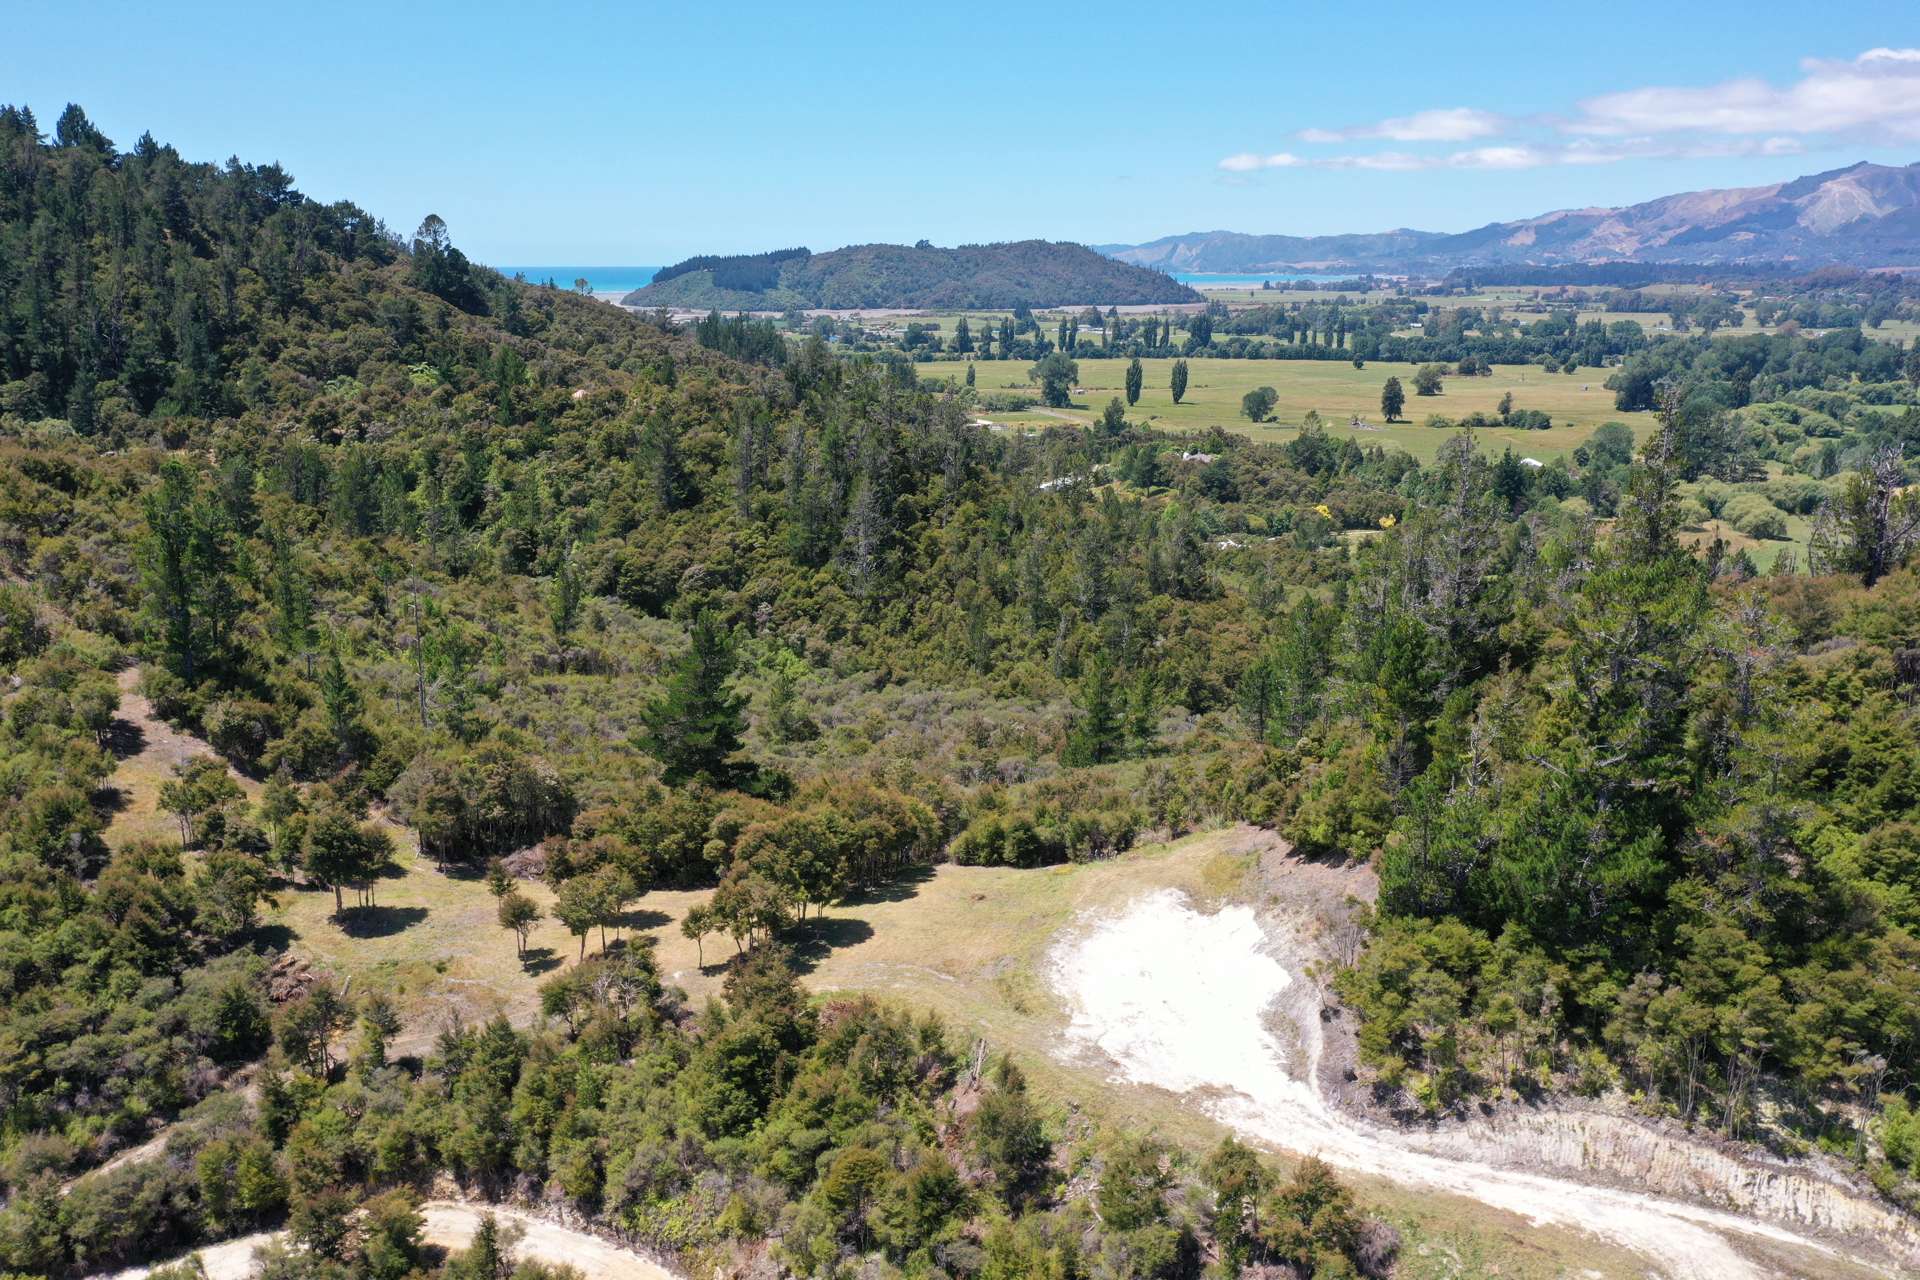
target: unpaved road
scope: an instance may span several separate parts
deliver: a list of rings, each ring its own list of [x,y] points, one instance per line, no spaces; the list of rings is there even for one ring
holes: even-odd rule
[[[454,1251],[469,1245],[485,1212],[492,1212],[502,1224],[513,1224],[525,1230],[514,1250],[517,1255],[552,1263],[566,1263],[578,1269],[587,1280],[677,1280],[674,1274],[654,1261],[585,1232],[570,1229],[522,1211],[498,1206],[478,1206],[463,1202],[435,1201],[422,1205],[426,1242]]]
[[[511,1225],[524,1232],[511,1251],[515,1256],[575,1267],[586,1280],[680,1280],[675,1274],[654,1261],[582,1231],[570,1229],[514,1208],[436,1199],[420,1206],[426,1243],[452,1251],[465,1248],[473,1238],[484,1215],[491,1212],[503,1226]],[[254,1274],[253,1253],[283,1233],[262,1232],[198,1249],[208,1280],[248,1280]],[[144,1280],[153,1267],[134,1267],[111,1275],[105,1280]]]
[[[1748,1236],[1840,1259],[1834,1248],[1782,1226],[1703,1206],[1410,1150],[1403,1136],[1340,1114],[1318,1094],[1311,1069],[1299,1080],[1285,1068],[1286,1051],[1267,1026],[1274,1009],[1297,979],[1272,953],[1272,940],[1250,907],[1230,906],[1206,916],[1175,890],[1164,890],[1139,899],[1114,916],[1087,921],[1056,944],[1049,957],[1053,980],[1071,1012],[1067,1052],[1083,1055],[1095,1050],[1113,1064],[1117,1078],[1192,1095],[1214,1117],[1251,1137],[1362,1174],[1466,1196],[1542,1223],[1583,1230],[1640,1253],[1668,1280],[1764,1280],[1776,1273],[1743,1255],[1731,1241]],[[1315,1018],[1299,1029],[1305,1052],[1317,1062],[1320,1029]]]

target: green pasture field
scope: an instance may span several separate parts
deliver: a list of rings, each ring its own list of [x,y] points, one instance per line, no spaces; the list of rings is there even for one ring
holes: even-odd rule
[[[1412,393],[1413,365],[1372,363],[1356,370],[1349,362],[1243,360],[1197,358],[1189,361],[1189,384],[1182,404],[1173,405],[1169,388],[1172,359],[1143,359],[1144,387],[1140,401],[1128,411],[1129,418],[1169,432],[1201,432],[1217,426],[1266,442],[1291,439],[1308,411],[1317,410],[1331,433],[1406,451],[1423,460],[1431,460],[1450,433],[1419,425],[1432,413],[1456,419],[1476,410],[1493,415],[1502,396],[1511,390],[1517,408],[1541,409],[1552,416],[1553,426],[1545,430],[1483,429],[1482,446],[1494,451],[1509,445],[1518,453],[1545,461],[1573,449],[1604,422],[1620,420],[1644,438],[1654,427],[1651,413],[1618,413],[1600,370],[1584,369],[1573,375],[1546,374],[1536,366],[1496,366],[1491,377],[1446,378],[1442,395],[1423,398]],[[1125,359],[1079,359],[1080,386],[1068,409],[982,415],[1008,426],[1041,426],[1051,421],[1091,422],[1114,396],[1124,396]],[[982,395],[1003,390],[1035,391],[1025,362],[986,361],[977,364],[976,390]],[[1259,386],[1272,386],[1279,395],[1273,421],[1254,425],[1239,413],[1243,395]],[[1379,410],[1380,391],[1387,377],[1398,376],[1406,392],[1405,421],[1386,425]],[[964,377],[959,362],[935,362],[916,366],[922,378]],[[1349,424],[1356,414],[1363,422],[1359,429]]]

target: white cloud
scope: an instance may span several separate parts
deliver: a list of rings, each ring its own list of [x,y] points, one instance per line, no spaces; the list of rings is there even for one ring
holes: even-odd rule
[[[1580,102],[1580,114],[1564,126],[1568,132],[1596,136],[1679,133],[1804,135],[1823,134],[1884,140],[1920,140],[1920,48],[1875,48],[1850,61],[1806,59],[1801,78],[1782,88],[1759,78],[1741,78],[1706,87],[1650,87],[1602,95]]]
[[[1432,141],[1445,142],[1461,142],[1496,135],[1506,127],[1506,121],[1494,113],[1468,108],[1451,108],[1424,111],[1408,116],[1385,120],[1376,127],[1377,136],[1400,142]]]
[[[1446,162],[1453,167],[1481,169],[1525,169],[1538,167],[1556,162],[1553,157],[1530,146],[1501,145],[1478,148],[1454,153],[1446,158]]]
[[[1404,152],[1389,151],[1384,152],[1328,157],[1313,161],[1318,166],[1333,168],[1350,168],[1380,171],[1411,171],[1432,167],[1432,158]]]
[[[1289,153],[1262,154],[1247,152],[1224,157],[1217,167],[1230,172],[1242,173],[1271,168],[1293,167],[1302,163],[1300,158]]]
[[[1638,153],[1622,148],[1607,149],[1581,144],[1564,147],[1543,147],[1516,144],[1498,145],[1445,152],[1420,154],[1398,151],[1340,155],[1319,158],[1308,162],[1318,167],[1393,172],[1406,172],[1446,168],[1488,170],[1521,170],[1561,164],[1604,164],[1626,159]]]
[[[1600,95],[1581,101],[1573,117],[1517,119],[1470,107],[1436,108],[1346,129],[1307,128],[1296,132],[1302,142],[1318,145],[1379,139],[1405,143],[1456,143],[1498,138],[1484,145],[1451,151],[1397,150],[1317,156],[1244,152],[1221,159],[1219,168],[1234,173],[1298,166],[1397,172],[1439,169],[1519,170],[1556,165],[1595,165],[1650,158],[1700,159],[1745,156],[1791,157],[1808,149],[1807,139],[1896,143],[1920,141],[1920,48],[1878,47],[1849,60],[1804,59],[1801,78],[1783,87],[1752,76],[1705,87],[1653,86]]]
[[[1399,142],[1463,142],[1496,135],[1508,125],[1506,119],[1496,113],[1467,107],[1423,110],[1406,116],[1388,118],[1371,125],[1339,130],[1312,128],[1299,131],[1297,135],[1302,141],[1318,144],[1370,139],[1381,139]]]
[[[1472,170],[1521,170],[1553,166],[1597,166],[1637,159],[1710,159],[1751,156],[1781,157],[1800,154],[1806,149],[1799,139],[1779,137],[1714,139],[1687,142],[1663,141],[1648,137],[1600,141],[1581,137],[1563,145],[1501,144],[1443,152],[1417,153],[1398,150],[1304,158],[1289,154],[1270,156],[1248,153],[1229,156],[1218,162],[1221,169],[1238,175],[1275,167],[1308,167],[1385,172],[1410,172],[1450,168]]]

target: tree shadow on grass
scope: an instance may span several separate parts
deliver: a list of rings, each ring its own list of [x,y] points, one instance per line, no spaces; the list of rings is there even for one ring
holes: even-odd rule
[[[902,869],[893,876],[858,893],[849,895],[845,902],[851,905],[904,901],[916,896],[919,888],[934,877],[935,869],[930,865],[917,865]]]
[[[524,972],[530,976],[539,976],[558,968],[563,962],[561,958],[551,947],[536,947],[527,949],[519,958]]]
[[[829,916],[824,918],[816,917],[793,927],[783,938],[789,948],[794,968],[801,974],[809,973],[827,958],[834,949],[847,947],[874,937],[875,930],[868,922],[854,918]]]
[[[405,907],[374,905],[348,907],[338,919],[339,928],[348,936],[361,939],[391,936],[425,920],[429,913],[425,907]]]
[[[254,926],[248,936],[257,947],[264,951],[274,955],[289,950],[296,940],[296,935],[289,925],[281,923],[262,923]]]
[[[112,718],[102,736],[102,744],[117,760],[124,760],[140,753],[146,746],[146,736],[144,730],[136,723],[116,716]]]
[[[629,909],[616,917],[609,923],[629,932],[640,933],[665,926],[671,922],[673,918],[670,914],[656,909],[641,907]]]
[[[476,881],[485,878],[488,859],[468,860],[450,858],[444,861],[439,861],[430,853],[419,852],[419,857],[439,873],[450,879],[461,881]]]
[[[132,798],[126,790],[111,783],[105,783],[93,789],[90,798],[90,805],[100,817],[110,822],[113,817],[130,807]]]

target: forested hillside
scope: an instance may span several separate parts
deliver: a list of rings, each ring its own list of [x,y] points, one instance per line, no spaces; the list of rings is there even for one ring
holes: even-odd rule
[[[0,110],[0,655],[6,825],[0,849],[0,1270],[19,1275],[84,1275],[266,1225],[290,1230],[265,1267],[273,1277],[398,1277],[431,1265],[414,1203],[442,1173],[480,1196],[514,1192],[602,1219],[693,1267],[771,1255],[800,1275],[842,1274],[855,1264],[925,1274],[1191,1274],[1216,1239],[1249,1258],[1385,1273],[1394,1245],[1321,1165],[1282,1178],[1231,1146],[1204,1168],[1149,1136],[1062,1128],[1028,1096],[1016,1063],[976,1063],[939,1023],[863,1000],[812,1006],[779,945],[809,910],[936,855],[970,813],[1009,812],[1035,825],[1034,859],[1108,850],[1148,819],[1109,778],[1006,784],[1054,772],[1062,680],[1101,646],[1051,585],[1074,559],[1088,567],[1087,601],[1138,649],[1175,597],[1149,603],[1148,581],[1211,608],[1194,529],[1143,505],[1040,493],[1034,478],[1090,462],[1078,437],[1015,446],[972,429],[962,406],[888,370],[805,351],[778,376],[730,361],[601,303],[510,283],[470,266],[433,218],[406,244],[353,208],[307,202],[278,169],[192,164],[148,138],[122,154],[71,108],[46,140],[27,111]],[[268,896],[326,894],[340,930],[372,918],[397,823],[453,876],[544,840],[540,865],[581,953],[543,983],[540,1024],[430,1028],[426,1053],[389,1052],[405,1029],[386,993],[286,979]],[[113,672],[133,662],[153,707],[264,784],[255,802],[212,757],[186,761],[160,793],[182,839],[107,843],[116,760],[128,750]],[[616,940],[628,905],[663,884],[716,886],[700,924],[738,948],[722,1001],[695,1012],[664,987],[649,949]],[[1183,767],[1164,770],[1153,820],[1192,822],[1232,783]],[[1169,671],[1221,696],[1203,643],[1168,632]],[[496,861],[503,946],[537,909]],[[1198,1207],[1214,1182],[1262,1211],[1223,1226]],[[487,1241],[447,1263],[454,1276],[500,1275],[500,1252]],[[161,1153],[93,1170],[178,1118]],[[1067,1169],[1108,1169],[1098,1197],[1068,1192]]]
[[[1135,844],[1237,819],[1273,826],[1310,856],[1375,861],[1383,891],[1368,943],[1338,982],[1381,1106],[1431,1113],[1577,1090],[1792,1151],[1818,1143],[1911,1205],[1920,1168],[1920,941],[1920,583],[1908,445],[1920,366],[1861,338],[1757,346],[1751,366],[1687,344],[1635,355],[1663,424],[1641,447],[1617,424],[1549,468],[1486,456],[1464,432],[1430,466],[1305,425],[1283,444],[1166,438],[1130,422],[1117,399],[1095,427],[1014,436],[977,425],[971,389],[781,338],[776,361],[718,320],[692,335],[471,266],[435,217],[404,243],[352,206],[308,202],[278,169],[192,164],[148,138],[121,153],[71,107],[47,139],[24,109],[0,109],[0,1005],[0,1272],[77,1276],[269,1223],[291,1228],[271,1276],[395,1280],[424,1264],[411,1197],[443,1171],[477,1194],[513,1193],[614,1225],[692,1267],[778,1265],[803,1275],[1196,1276],[1209,1256],[1228,1274],[1385,1275],[1394,1240],[1317,1161],[1281,1176],[1233,1143],[1205,1159],[1047,1112],[1012,1061],[979,1064],[945,1027],[882,1002],[808,999],[793,959],[820,910],[938,859],[1024,868],[1114,856]],[[328,894],[342,930],[372,910],[397,830],[454,877],[488,877],[512,948],[540,877],[579,949],[542,981],[538,1024],[448,1027],[422,1055],[389,1053],[401,1028],[385,993],[275,983],[284,935],[261,925],[265,895]],[[262,786],[254,802],[216,761],[184,766],[164,797],[182,840],[110,844],[118,671],[134,663],[154,708]],[[1697,504],[1757,473],[1808,484],[1816,561],[1757,578],[1745,553],[1687,537]],[[686,928],[729,961],[723,999],[695,1011],[667,987],[648,947],[605,941],[651,888],[709,892]],[[183,1115],[164,1157],[88,1172]],[[496,1276],[492,1258],[455,1257],[454,1277]]]
[[[647,285],[622,299],[627,306],[759,311],[810,308],[836,309],[1045,307],[1075,304],[1125,305],[1199,302],[1201,295],[1160,272],[1119,262],[1079,245],[1035,241],[940,248],[923,242],[914,246],[875,244],[854,246],[816,255],[802,249],[735,257],[697,257],[663,270]]]

